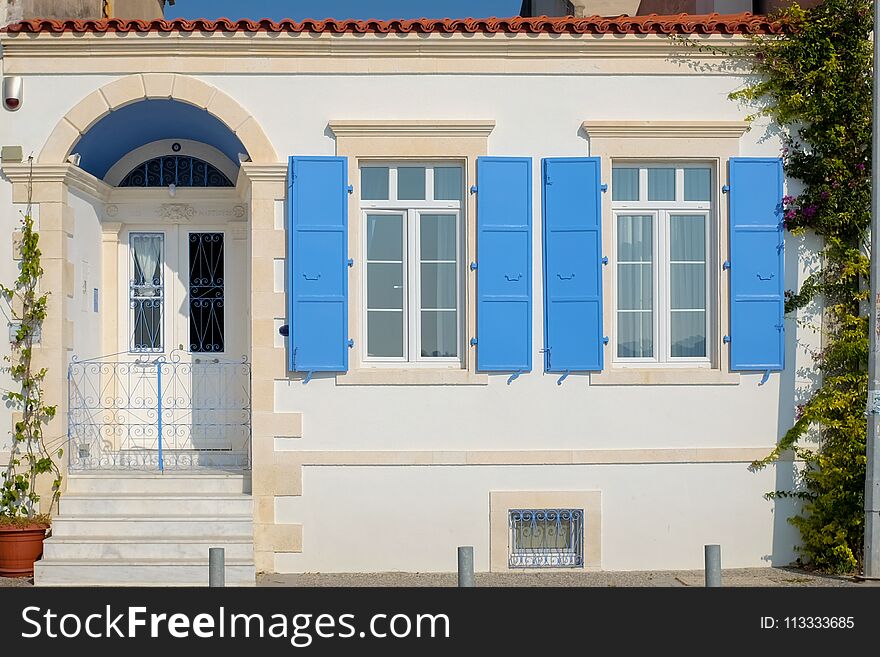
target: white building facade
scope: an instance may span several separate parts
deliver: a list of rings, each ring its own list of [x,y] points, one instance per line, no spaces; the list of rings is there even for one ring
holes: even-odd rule
[[[792,485],[796,466],[789,460],[755,473],[748,464],[766,455],[793,421],[797,401],[809,378],[817,334],[782,312],[784,293],[804,277],[811,245],[783,234],[780,204],[785,187],[777,127],[744,121],[751,110],[727,99],[749,76],[735,61],[675,45],[669,35],[692,32],[698,42],[735,46],[776,28],[759,17],[719,17],[453,21],[254,23],[33,22],[11,25],[2,36],[2,76],[22,81],[21,107],[1,114],[0,145],[22,146],[22,160],[3,159],[0,202],[10,234],[30,192],[39,223],[50,309],[39,352],[51,375],[46,394],[61,410],[50,432],[64,444],[70,500],[97,476],[124,492],[126,480],[162,476],[166,494],[222,472],[243,476],[256,572],[453,571],[459,545],[474,545],[477,571],[533,572],[534,567],[624,570],[701,568],[704,544],[721,543],[726,567],[780,566],[794,560],[798,534],[786,521],[796,508],[763,494]],[[15,271],[14,239],[8,238],[3,277]],[[174,516],[174,497],[149,501]]]

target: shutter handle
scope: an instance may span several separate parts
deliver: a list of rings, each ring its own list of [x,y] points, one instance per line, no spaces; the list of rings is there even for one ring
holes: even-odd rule
[[[478,342],[476,337],[472,337],[474,338],[471,338],[470,343],[471,346],[477,346]]]
[[[303,273],[303,276],[306,280],[311,281],[316,281],[320,279],[321,278],[321,274],[319,273],[313,276],[309,276],[307,273]]]
[[[721,190],[723,194],[727,194],[729,193],[731,189],[730,185],[723,185]]]
[[[608,345],[609,343],[609,338],[608,336],[604,336],[603,339],[603,345]]]
[[[353,185],[348,185],[347,188],[347,192],[349,195],[353,194],[354,190],[354,189]]]
[[[472,262],[469,267],[471,271],[476,271],[478,268],[478,266],[476,262]]]
[[[723,335],[723,342],[724,344],[728,344],[731,342],[731,338],[729,335],[725,335],[724,337]]]
[[[514,380],[515,380],[523,373],[522,370],[520,370],[515,372],[509,377],[507,381],[507,385],[511,385]]]
[[[575,273],[573,271],[570,275],[566,276],[560,273],[557,273],[557,277],[561,280],[570,280],[574,278],[575,277]]]
[[[603,193],[607,193],[608,189],[608,184],[601,184],[600,187],[601,192]]]
[[[601,259],[602,264],[607,266],[609,263],[609,259],[607,256],[603,256],[602,261]]]
[[[354,264],[354,260],[353,258],[349,258],[347,261],[347,265],[349,268],[353,268]]]
[[[515,275],[509,274],[505,274],[505,279],[509,282],[518,282],[522,277],[523,275],[524,274],[520,273]]]
[[[762,273],[758,273],[756,274],[759,279],[763,281],[768,281],[774,278],[775,274],[770,272],[769,276],[762,276]]]
[[[565,370],[561,377],[557,380],[557,385],[561,386],[564,381],[568,378],[570,374],[570,370]]]
[[[354,339],[350,339],[347,341],[347,345],[349,349],[354,348],[355,344],[355,343]]]
[[[730,260],[725,260],[722,266],[722,270],[727,270],[731,269],[731,264]]]
[[[477,194],[478,190],[478,186],[476,185],[472,185],[469,190],[472,195],[474,194]]]

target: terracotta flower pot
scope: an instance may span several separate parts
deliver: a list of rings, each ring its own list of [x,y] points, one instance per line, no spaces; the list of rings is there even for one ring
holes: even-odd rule
[[[47,527],[38,525],[32,525],[21,527],[0,525],[0,576],[7,577],[26,577],[34,575],[34,563],[43,555],[43,544]]]

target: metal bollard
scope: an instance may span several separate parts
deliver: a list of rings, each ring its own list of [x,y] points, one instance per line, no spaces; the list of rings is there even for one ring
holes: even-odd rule
[[[458,587],[475,587],[474,564],[473,546],[465,546],[463,547],[458,547]]]
[[[721,545],[705,545],[705,587],[722,587],[721,566]]]
[[[209,548],[209,587],[225,587],[225,548]]]

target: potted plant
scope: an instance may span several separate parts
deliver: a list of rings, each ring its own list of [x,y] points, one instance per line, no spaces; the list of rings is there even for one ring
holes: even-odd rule
[[[43,541],[50,524],[50,514],[60,495],[61,475],[44,435],[44,427],[56,415],[56,407],[46,405],[43,396],[43,385],[47,372],[45,368],[37,368],[33,361],[33,345],[38,342],[42,323],[46,316],[48,295],[40,291],[39,284],[43,272],[38,244],[39,236],[34,227],[29,193],[27,209],[22,217],[19,274],[11,286],[0,285],[0,295],[7,302],[10,324],[11,354],[7,359],[10,365],[6,368],[13,386],[2,394],[6,405],[16,413],[9,459],[4,470],[0,471],[0,576],[19,577],[32,575],[34,563],[42,554]],[[46,513],[40,513],[40,496],[37,492],[37,480],[42,476],[52,476],[52,498]],[[59,448],[56,453],[60,459],[63,451]]]

